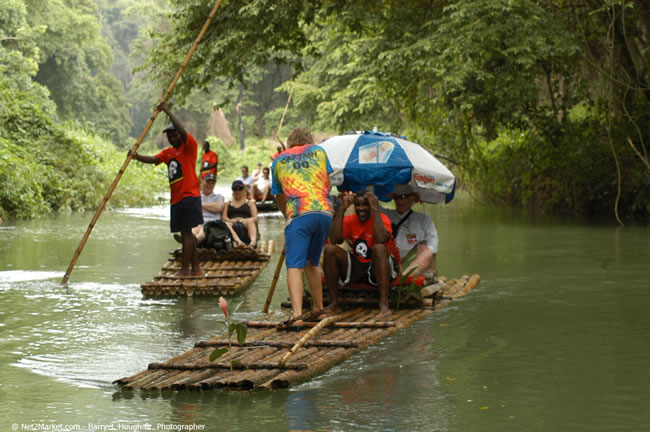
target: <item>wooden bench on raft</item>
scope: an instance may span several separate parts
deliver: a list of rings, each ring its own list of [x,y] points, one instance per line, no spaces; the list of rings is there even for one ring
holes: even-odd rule
[[[420,287],[420,293],[421,299],[413,293],[405,292],[401,294],[399,299],[389,298],[389,307],[394,308],[401,307],[432,307],[437,293],[440,294],[447,281],[447,277],[441,277],[434,280],[427,281],[424,276],[419,276],[415,279],[410,276],[402,282],[399,277],[391,282],[391,288],[398,288],[401,283],[404,287],[414,281],[416,287]],[[339,288],[339,301],[342,306],[363,306],[372,307],[377,306],[379,292],[377,287],[367,283],[349,283]],[[329,299],[329,295],[325,286],[325,281],[323,276],[323,293],[326,306]],[[307,293],[303,299],[304,307],[310,307],[311,301]],[[287,301],[280,304],[284,308],[291,308],[291,303]]]

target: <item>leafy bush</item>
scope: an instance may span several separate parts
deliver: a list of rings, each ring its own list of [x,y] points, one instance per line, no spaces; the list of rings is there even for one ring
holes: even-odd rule
[[[12,216],[26,218],[61,211],[93,209],[97,207],[124,161],[126,154],[104,139],[69,124],[57,124],[53,119],[53,104],[46,98],[47,92],[37,84],[18,89],[14,82],[0,75],[0,122],[3,126],[0,130],[0,182],[3,186],[0,195],[0,217]],[[115,206],[152,204],[165,189],[166,180],[164,172],[134,166],[127,171],[109,204]]]

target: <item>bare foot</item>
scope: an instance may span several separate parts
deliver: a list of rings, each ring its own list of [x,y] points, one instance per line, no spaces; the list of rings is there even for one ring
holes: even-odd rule
[[[179,270],[170,277],[175,278],[188,278],[192,276],[192,275],[189,271],[185,270]]]
[[[390,309],[387,305],[380,305],[379,316],[380,317],[387,319],[389,319],[392,317],[392,313]]]
[[[331,302],[328,306],[321,310],[322,314],[324,314],[327,316],[332,316],[342,311],[342,309],[339,305],[338,303],[332,304]]]
[[[193,270],[191,275],[197,277],[202,277],[206,274],[200,269],[196,270]]]

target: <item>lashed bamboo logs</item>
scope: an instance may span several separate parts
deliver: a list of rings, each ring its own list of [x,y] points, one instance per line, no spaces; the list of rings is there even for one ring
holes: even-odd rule
[[[257,252],[250,249],[234,249],[230,251],[219,251],[200,249],[199,257],[201,262],[201,268],[206,272],[202,276],[178,278],[172,275],[181,268],[182,255],[179,250],[172,252],[173,256],[161,269],[158,275],[154,277],[152,281],[143,283],[141,287],[142,294],[150,296],[171,296],[184,295],[188,296],[201,295],[232,295],[252,283],[269,262],[270,256],[260,252],[272,249],[272,241],[267,242],[261,242]]]
[[[194,348],[163,363],[152,363],[149,369],[116,381],[123,389],[139,389],[145,391],[180,390],[203,390],[215,388],[242,389],[269,389],[285,387],[317,375],[361,350],[433,313],[434,309],[418,308],[395,311],[389,321],[380,315],[376,309],[359,309],[345,312],[343,323],[336,317],[331,317],[339,322],[327,322],[328,318],[318,323],[308,323],[304,326],[294,326],[281,329],[274,328],[278,323],[263,321],[250,321],[247,340],[244,344],[232,343],[232,359],[238,361],[231,370],[230,356],[224,356],[217,362],[209,362],[210,354],[216,346],[224,346],[228,343],[225,336],[216,337],[196,344]],[[476,286],[481,278],[477,275],[448,280],[436,293],[436,310],[448,303],[464,295]]]
[[[369,327],[378,328],[394,327],[395,323],[391,321],[356,322],[349,322],[332,322],[327,325],[331,327],[346,328],[365,328]],[[276,327],[280,324],[279,322],[261,321],[247,321],[246,323],[248,327],[257,327],[261,328],[266,327]],[[294,326],[290,325],[283,328],[292,330],[299,329],[302,327],[314,327],[319,323],[313,322],[306,322],[299,326]]]

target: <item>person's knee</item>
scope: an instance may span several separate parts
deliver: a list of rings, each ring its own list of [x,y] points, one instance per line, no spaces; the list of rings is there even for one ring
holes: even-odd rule
[[[433,262],[434,253],[430,249],[425,247],[418,250],[416,257],[416,261],[420,267],[424,268],[428,268]]]
[[[378,257],[387,258],[388,256],[388,250],[385,244],[380,243],[376,243],[372,248],[372,253],[373,257]]]
[[[326,244],[323,251],[324,257],[333,257],[337,254],[337,249],[341,249],[337,246],[332,244]]]

